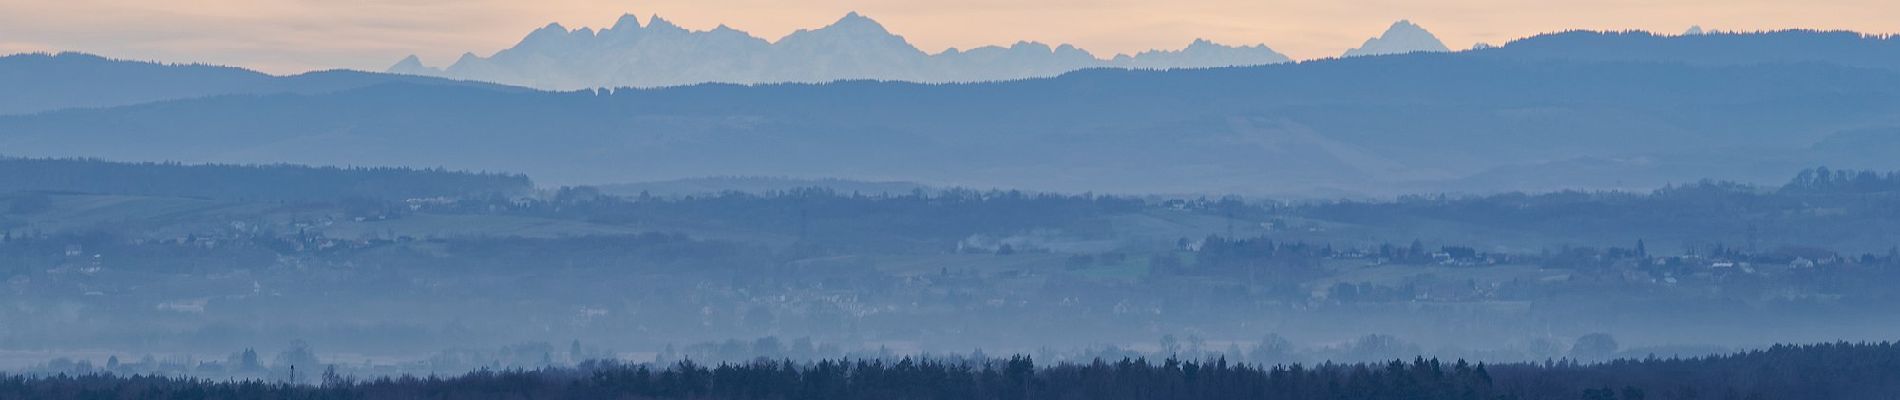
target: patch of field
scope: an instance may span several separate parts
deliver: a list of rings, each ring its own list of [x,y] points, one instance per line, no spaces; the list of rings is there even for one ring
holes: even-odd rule
[[[222,226],[233,220],[251,219],[270,211],[274,205],[235,203],[190,198],[111,195],[48,195],[49,206],[43,210],[27,213],[10,213],[5,217],[16,221],[15,230],[56,233],[94,230],[109,226],[115,228],[189,224],[194,222]],[[166,233],[152,233],[161,237]]]

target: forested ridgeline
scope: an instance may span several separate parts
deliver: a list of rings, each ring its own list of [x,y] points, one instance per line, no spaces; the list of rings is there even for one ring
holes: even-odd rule
[[[532,190],[532,182],[524,175],[450,171],[441,169],[316,167],[295,165],[241,165],[113,162],[93,159],[39,159],[0,157],[0,192],[36,191],[192,197],[255,201],[329,200],[351,198],[399,200],[403,199],[522,192]]]
[[[1041,367],[1025,356],[984,361],[892,360],[829,360],[807,363],[762,360],[743,364],[700,365],[687,361],[661,368],[593,360],[574,368],[496,371],[484,370],[455,377],[405,377],[359,380],[327,372],[289,379],[317,384],[253,381],[215,381],[186,378],[99,375],[35,377],[0,375],[0,398],[214,398],[377,399],[440,398],[473,399],[566,398],[815,399],[1570,399],[1874,399],[1900,393],[1900,346],[1886,342],[1777,346],[1763,350],[1704,358],[1624,360],[1600,364],[1557,362],[1488,365],[1421,359],[1385,363],[1298,365],[1265,367],[1227,362],[1129,359]]]

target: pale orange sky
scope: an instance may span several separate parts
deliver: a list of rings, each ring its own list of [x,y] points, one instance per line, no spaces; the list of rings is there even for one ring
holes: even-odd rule
[[[849,11],[861,11],[928,52],[1026,40],[1074,44],[1103,56],[1155,48],[1178,48],[1198,37],[1229,44],[1266,44],[1297,59],[1333,56],[1380,32],[1395,19],[1410,19],[1439,35],[1451,48],[1462,49],[1480,41],[1495,44],[1536,33],[1572,29],[1638,29],[1675,33],[1694,25],[1723,30],[1759,30],[1793,28],[1847,29],[1875,33],[1900,33],[1900,0],[1552,0],[1530,1],[1484,0],[1342,0],[1320,1],[1260,0],[984,0],[938,1],[876,0],[668,0],[646,1],[564,0],[521,1],[487,0],[0,0],[0,54],[29,51],[76,50],[123,58],[238,65],[280,74],[332,68],[380,70],[413,52],[432,65],[444,65],[466,50],[485,55],[509,46],[532,29],[556,21],[571,28],[608,26],[624,12],[646,17],[656,13],[687,28],[704,30],[723,23],[773,41],[796,29],[821,27]]]

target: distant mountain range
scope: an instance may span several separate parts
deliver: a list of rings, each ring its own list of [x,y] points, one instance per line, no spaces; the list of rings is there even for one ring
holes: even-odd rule
[[[656,15],[644,27],[634,15],[625,15],[612,27],[596,31],[589,28],[570,29],[554,23],[530,33],[516,45],[485,58],[469,53],[445,68],[432,68],[412,55],[391,67],[387,72],[503,83],[556,90],[604,87],[661,87],[713,82],[749,84],[799,82],[810,83],[862,79],[934,83],[995,81],[1053,76],[1085,68],[1175,69],[1259,65],[1288,62],[1289,58],[1264,45],[1230,46],[1197,39],[1181,50],[1159,50],[1102,58],[1074,46],[1022,41],[1006,47],[990,46],[928,54],[869,18],[852,12],[826,27],[795,32],[773,42],[722,25],[706,32],[684,29]]]
[[[1358,57],[1246,67],[1160,71],[1088,69],[1051,78],[968,84],[851,81],[825,84],[703,85],[657,89],[555,92],[428,78],[352,72],[335,85],[293,85],[272,82],[314,82],[311,77],[270,77],[236,69],[123,62],[87,56],[27,56],[33,63],[0,62],[0,80],[37,84],[31,93],[0,91],[15,109],[64,110],[0,117],[0,151],[12,156],[101,157],[113,160],[407,166],[521,172],[549,184],[655,181],[710,176],[764,176],[913,182],[938,187],[959,185],[1081,192],[1210,192],[1317,196],[1571,188],[1644,188],[1708,177],[1775,184],[1799,168],[1818,165],[1864,169],[1900,170],[1900,72],[1900,39],[1847,32],[1786,31],[1662,36],[1637,32],[1567,32],[1536,36],[1481,50]],[[231,83],[216,90],[138,83],[177,76]],[[119,89],[87,82],[126,82]]]

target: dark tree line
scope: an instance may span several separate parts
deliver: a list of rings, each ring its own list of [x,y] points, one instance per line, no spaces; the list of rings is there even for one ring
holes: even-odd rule
[[[1900,172],[1880,172],[1865,170],[1836,170],[1823,167],[1802,170],[1791,181],[1780,188],[1782,193],[1819,194],[1871,193],[1900,191]]]
[[[1900,173],[1815,168],[1802,171],[1783,186],[1762,186],[1709,180],[1668,186],[1645,193],[1620,191],[1562,191],[1546,193],[1509,193],[1469,196],[1445,195],[1404,196],[1394,201],[1339,201],[1306,203],[1283,208],[1287,214],[1334,222],[1389,226],[1401,221],[1428,229],[1451,230],[1480,228],[1553,235],[1583,242],[1625,238],[1647,238],[1652,246],[1721,243],[1767,250],[1779,247],[1825,243],[1847,251],[1884,251],[1900,238],[1886,228],[1900,219]],[[1435,232],[1426,231],[1418,236],[1433,237]]]
[[[460,399],[577,398],[673,399],[1465,399],[1872,399],[1900,393],[1900,346],[1885,342],[1779,346],[1744,353],[1696,358],[1623,360],[1591,365],[1568,361],[1489,365],[1422,359],[1377,363],[1264,366],[1230,363],[1221,359],[1201,361],[1127,359],[1040,367],[1027,356],[977,361],[916,359],[878,360],[829,360],[805,363],[766,360],[710,366],[685,361],[665,367],[590,360],[574,368],[499,371],[483,370],[455,377],[389,377],[359,380],[330,373],[310,374],[319,384],[252,381],[213,381],[187,378],[97,375],[36,377],[0,375],[0,398],[363,399],[455,398]]]

